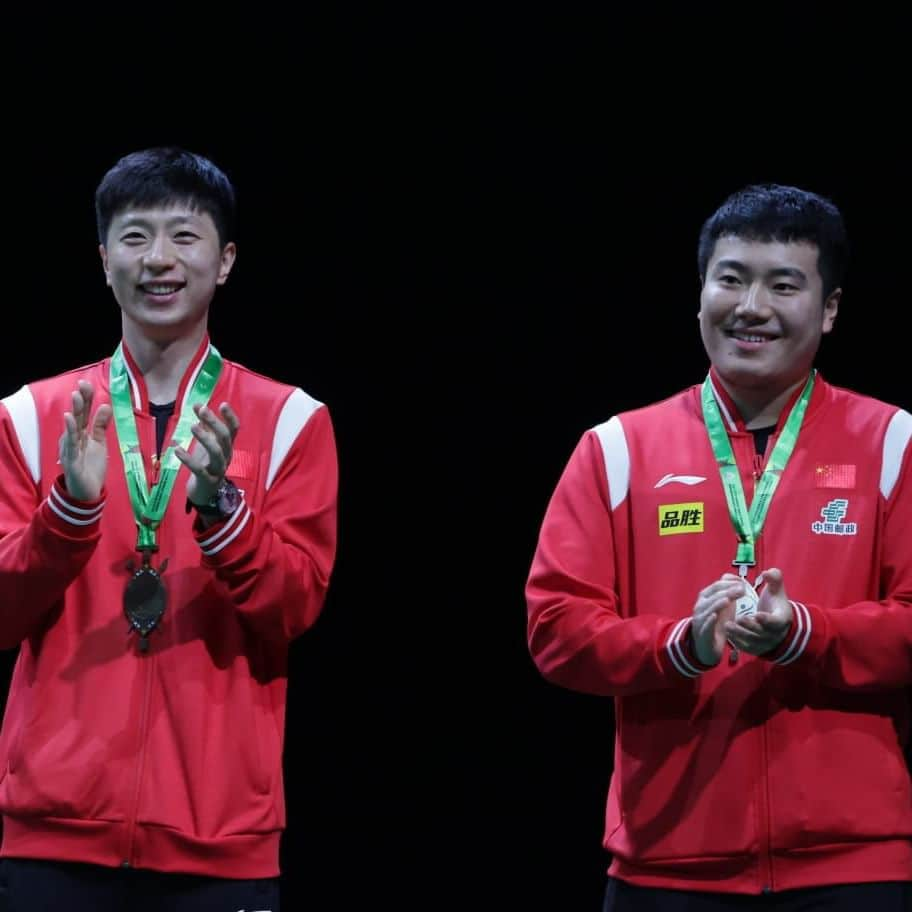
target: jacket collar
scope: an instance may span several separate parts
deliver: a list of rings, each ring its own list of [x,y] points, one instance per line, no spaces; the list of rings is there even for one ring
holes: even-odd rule
[[[122,341],[122,350],[131,386],[134,409],[142,413],[149,413],[149,400],[146,385],[142,374],[126,343]],[[197,350],[191,359],[182,377],[177,394],[175,411],[179,414],[182,409],[187,392],[192,388],[192,384],[203,364],[210,348],[210,339],[207,332],[202,340]]]
[[[727,429],[731,433],[750,433],[735,403],[723,385],[715,368],[711,366],[709,374],[712,389]],[[829,386],[818,370],[813,391],[805,416],[805,423],[816,412],[823,403]],[[798,384],[781,411],[779,415],[774,433],[778,434],[786,422],[793,406],[800,396],[804,386],[803,382]],[[699,385],[696,389],[699,404]]]

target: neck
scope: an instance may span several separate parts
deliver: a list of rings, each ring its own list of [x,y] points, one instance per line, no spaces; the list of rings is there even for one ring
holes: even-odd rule
[[[200,323],[192,332],[168,339],[152,339],[135,324],[124,318],[123,325],[123,340],[142,374],[150,402],[157,404],[166,404],[175,400],[182,379],[206,332],[206,322]]]
[[[737,407],[747,429],[763,428],[776,425],[783,409],[796,390],[802,387],[807,381],[806,377],[776,393],[771,393],[769,389],[754,390],[741,388],[728,383],[722,377],[717,375],[718,380],[729,394]]]

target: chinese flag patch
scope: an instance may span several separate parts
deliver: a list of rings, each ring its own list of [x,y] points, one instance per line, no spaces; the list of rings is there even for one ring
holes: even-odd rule
[[[818,464],[815,469],[815,488],[831,488],[854,489],[856,476],[856,464]]]

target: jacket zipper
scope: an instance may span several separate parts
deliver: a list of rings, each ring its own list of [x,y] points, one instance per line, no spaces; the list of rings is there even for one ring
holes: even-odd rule
[[[771,894],[773,881],[771,851],[771,823],[769,773],[769,733],[768,729],[769,719],[768,707],[764,706],[762,710],[764,715],[759,725],[760,740],[759,749],[760,768],[758,782],[759,823],[760,827],[759,840],[759,874],[761,893]],[[762,535],[756,546],[755,559],[757,572],[764,567]],[[762,686],[764,680],[762,663],[758,660],[755,664],[757,675],[757,683]]]
[[[770,809],[768,719],[769,714],[764,706],[764,718],[760,726],[760,774],[759,778],[760,790],[759,796],[760,840],[760,860],[759,869],[761,890],[763,894],[771,894],[773,887],[773,878],[771,852],[771,813]],[[753,489],[755,490],[776,439],[775,433],[768,438],[763,456],[754,451],[753,468]],[[763,549],[762,534],[756,543],[755,559],[756,563],[755,571],[759,571],[764,566],[761,557]]]
[[[134,860],[134,849],[135,833],[146,754],[146,731],[148,719],[151,693],[151,679],[154,656],[150,655],[140,655],[139,659],[143,664],[143,693],[139,727],[139,751],[130,809],[128,819],[127,844],[122,867],[132,867]]]
[[[154,655],[144,652],[139,652],[137,658],[142,664],[143,685],[138,738],[138,754],[130,807],[127,819],[127,833],[126,848],[121,867],[128,868],[134,864],[135,834],[146,755],[147,728],[151,695],[151,681],[153,669]],[[160,459],[157,453],[156,440],[156,427],[153,419],[151,446],[143,446],[143,452],[151,452],[151,470],[148,483],[150,490],[153,485],[157,483],[160,470]],[[142,435],[141,445],[150,443],[147,433]],[[160,547],[160,530],[156,540]]]
[[[761,742],[760,808],[761,843],[760,848],[760,884],[762,893],[767,894],[772,892],[773,886],[773,878],[771,854],[771,827],[768,768],[769,770],[768,727],[766,719],[760,724]]]

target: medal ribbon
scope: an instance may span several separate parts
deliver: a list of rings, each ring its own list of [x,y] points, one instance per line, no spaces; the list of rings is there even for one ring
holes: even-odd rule
[[[768,511],[781,476],[794,450],[814,386],[816,371],[812,370],[801,394],[792,408],[755,490],[751,505],[748,509],[740,474],[720,411],[713,392],[709,375],[704,382],[701,395],[703,414],[713,452],[719,468],[731,520],[738,539],[737,550],[733,564],[739,565],[743,576],[747,566],[755,565],[755,544],[761,533]]]
[[[122,349],[122,345],[118,345],[110,364],[110,387],[114,421],[128,486],[129,494],[138,530],[137,551],[156,551],[156,532],[165,513],[181,464],[175,453],[177,446],[187,450],[193,439],[191,428],[198,419],[193,409],[195,404],[207,404],[221,372],[222,359],[216,348],[210,344],[207,356],[190,389],[185,396],[176,429],[161,459],[161,469],[158,482],[149,490],[135,419],[130,379]]]

